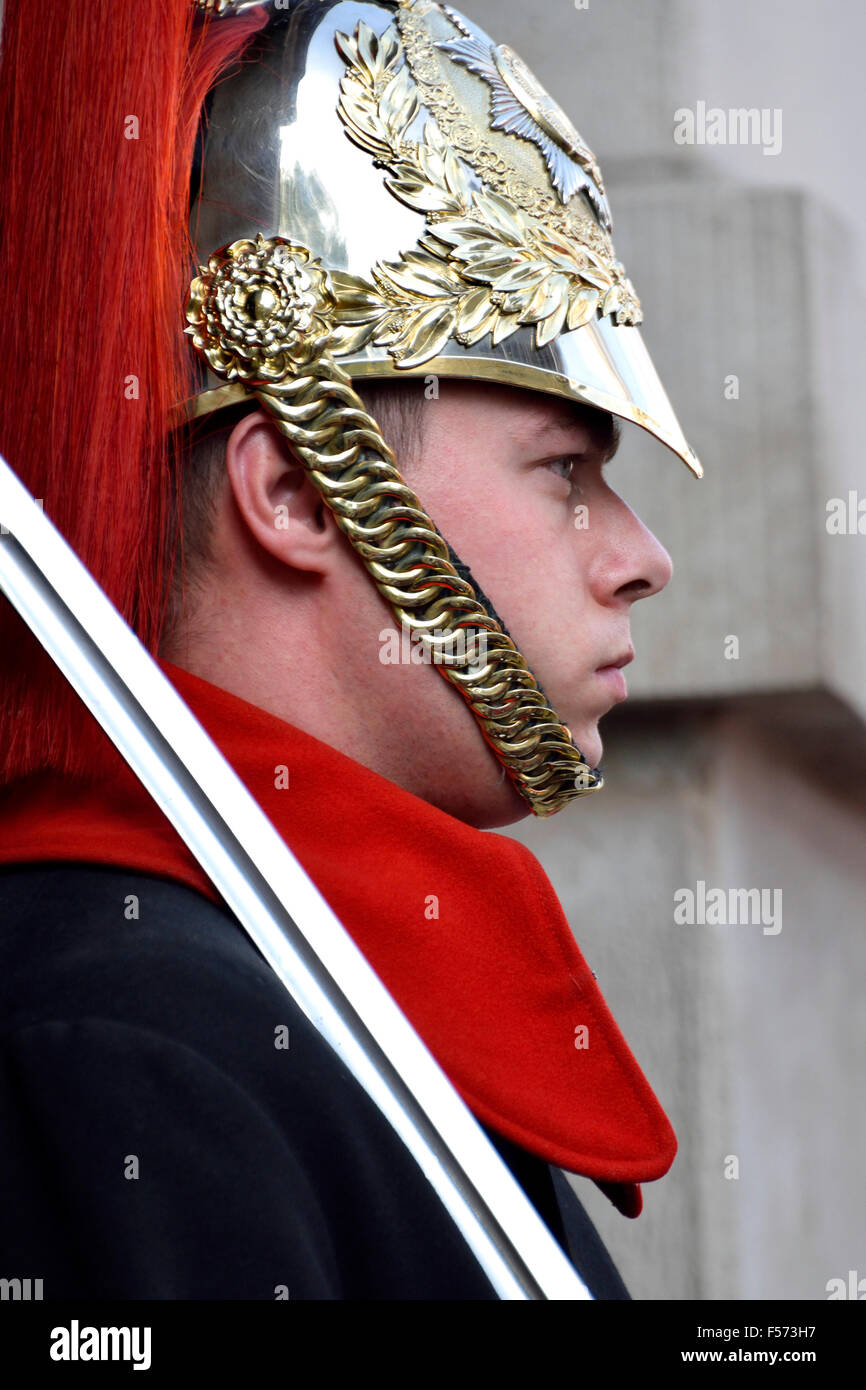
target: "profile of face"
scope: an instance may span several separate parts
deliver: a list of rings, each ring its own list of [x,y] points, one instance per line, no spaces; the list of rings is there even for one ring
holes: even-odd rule
[[[630,634],[630,605],[665,588],[673,568],[667,551],[611,488],[603,471],[616,449],[617,437],[611,416],[557,397],[512,388],[456,383],[440,384],[441,397],[427,406],[423,450],[407,476],[441,531],[487,594],[559,716],[565,721],[589,764],[597,766],[603,752],[598,720],[627,695],[624,668],[635,656]]]
[[[226,486],[215,517],[215,566],[194,629],[200,636],[183,664],[325,741],[441,808],[477,826],[503,826],[530,813],[500,766],[462,695],[431,662],[382,660],[383,635],[396,630],[396,619],[305,472],[265,417],[256,411],[235,427],[226,449]],[[492,603],[555,710],[592,767],[602,760],[599,720],[627,695],[624,668],[634,655],[630,633],[631,605],[664,589],[672,574],[670,555],[609,485],[604,469],[617,441],[611,416],[553,396],[499,385],[439,380],[439,398],[424,402],[420,445],[408,460],[398,460],[404,478]]]

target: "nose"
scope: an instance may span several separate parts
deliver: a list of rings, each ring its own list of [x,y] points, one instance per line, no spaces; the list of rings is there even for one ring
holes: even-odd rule
[[[610,510],[596,556],[594,583],[597,587],[596,597],[602,602],[610,602],[612,598],[630,604],[637,600],[653,596],[665,588],[673,575],[673,563],[667,550],[622,499],[611,493],[608,499]]]

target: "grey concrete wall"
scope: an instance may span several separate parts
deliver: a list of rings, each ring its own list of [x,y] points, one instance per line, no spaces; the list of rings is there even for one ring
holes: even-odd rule
[[[866,803],[840,796],[834,779],[817,786],[803,762],[796,730],[779,731],[771,704],[761,712],[721,707],[699,713],[667,707],[620,715],[605,763],[608,786],[549,822],[527,822],[516,833],[544,863],[607,1001],[677,1132],[680,1151],[668,1176],[644,1187],[644,1213],[629,1222],[584,1178],[574,1184],[612,1251],[634,1297],[667,1299],[824,1298],[828,1280],[865,1267],[866,1199],[862,1176],[866,1123],[860,1067],[866,1014],[866,954],[863,941],[863,855]],[[675,923],[674,892],[702,880],[709,887],[774,890],[778,917],[714,925]]]

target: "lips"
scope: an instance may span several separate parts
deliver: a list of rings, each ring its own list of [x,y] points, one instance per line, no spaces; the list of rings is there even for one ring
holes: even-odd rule
[[[627,651],[598,667],[595,674],[606,683],[615,700],[625,700],[627,696],[627,684],[621,668],[630,663],[634,658],[634,651],[632,647]]]
[[[604,662],[596,669],[600,671],[612,669],[619,669],[630,663],[634,658],[635,654],[634,650],[631,646],[621,655],[606,662]]]

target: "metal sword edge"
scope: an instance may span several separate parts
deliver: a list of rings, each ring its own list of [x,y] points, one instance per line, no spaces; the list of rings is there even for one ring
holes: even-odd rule
[[[442,1069],[262,810],[165,675],[6,462],[0,456],[0,587],[178,832],[283,986],[383,1113],[415,1159],[502,1300],[585,1300],[593,1297]]]

